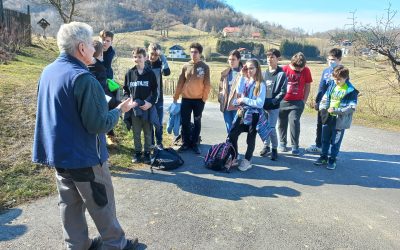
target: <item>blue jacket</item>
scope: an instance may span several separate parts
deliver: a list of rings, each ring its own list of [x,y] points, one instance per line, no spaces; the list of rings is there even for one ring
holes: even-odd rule
[[[115,55],[115,51],[111,45],[106,52],[105,50],[103,53],[103,65],[105,66],[106,70],[107,78],[109,79],[113,79],[113,75],[112,62]]]
[[[45,68],[39,80],[37,108],[32,158],[33,162],[56,167],[74,169],[90,167],[105,162],[108,157],[105,140],[105,133],[114,127],[121,112],[116,109],[109,111],[105,97],[104,91],[99,83],[89,71],[85,65],[75,58],[66,54],[62,53],[56,60]]]
[[[179,103],[172,103],[168,109],[169,114],[169,120],[167,126],[167,131],[170,135],[171,134],[173,130],[174,136],[178,136],[180,133],[179,128],[180,130],[181,122],[181,114],[180,116],[181,104]]]
[[[329,83],[332,79],[333,68],[331,67],[327,67],[329,68],[324,69],[322,73],[320,81],[317,95],[315,101],[317,104],[315,108],[316,109],[318,110],[319,104],[328,88],[329,84]]]
[[[346,82],[348,86],[346,93],[340,103],[339,108],[335,108],[333,114],[337,115],[336,122],[336,129],[339,130],[346,129],[350,128],[352,121],[353,112],[354,112],[357,105],[357,100],[359,92],[350,82],[348,79]],[[328,88],[320,103],[319,108],[320,110],[329,108],[331,99],[331,95],[336,85],[335,80],[330,80],[328,84]]]

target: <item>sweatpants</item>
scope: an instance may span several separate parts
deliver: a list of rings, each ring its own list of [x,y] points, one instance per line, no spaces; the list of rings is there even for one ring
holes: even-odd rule
[[[253,119],[252,124],[248,125],[245,125],[242,118],[238,117],[232,127],[228,136],[230,141],[232,144],[237,154],[239,154],[238,151],[238,139],[240,134],[244,132],[247,132],[247,137],[246,141],[247,145],[247,149],[245,155],[245,159],[249,161],[251,160],[255,148],[256,138],[257,133],[256,126],[259,118],[259,114],[253,114]]]
[[[87,209],[96,226],[97,229],[103,241],[103,249],[123,249],[126,245],[127,241],[124,233],[116,217],[116,212],[113,187],[109,170],[108,162],[105,162],[101,165],[97,165],[92,167],[79,169],[72,169],[56,168],[56,181],[59,194],[59,206],[62,222],[64,239],[66,243],[67,249],[73,249],[80,250],[89,248],[91,243],[88,233],[88,228],[85,213]]]
[[[149,152],[150,150],[152,131],[150,122],[139,117],[132,116],[132,128],[133,132],[134,150],[136,152],[142,152],[142,147],[141,134],[143,130],[144,138],[144,152]]]
[[[201,123],[202,113],[204,109],[205,104],[202,99],[192,99],[182,98],[181,111],[182,138],[183,144],[188,146],[192,146],[196,145],[199,140],[199,136],[201,131]],[[194,125],[193,136],[190,135],[190,127],[192,112],[193,114]]]
[[[287,145],[287,134],[288,124],[290,127],[290,133],[291,143],[292,149],[299,149],[300,125],[300,119],[304,109],[304,102],[296,101],[296,104],[302,103],[302,105],[293,105],[287,108],[280,109],[279,114],[279,124],[278,128],[280,137],[280,145],[285,146]]]

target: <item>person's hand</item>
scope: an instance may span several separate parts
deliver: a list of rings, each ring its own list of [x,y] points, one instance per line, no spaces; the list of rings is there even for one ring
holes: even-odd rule
[[[147,110],[152,107],[152,104],[146,101],[145,100],[145,104],[139,107],[143,110]]]
[[[334,112],[334,108],[332,107],[331,106],[328,110],[329,113],[333,113]]]
[[[242,104],[244,100],[241,96],[240,98],[236,98],[238,99],[236,100],[238,105]]]
[[[241,72],[240,72],[242,76],[247,76],[248,69],[246,65],[244,65],[241,70]]]
[[[132,102],[131,98],[129,98],[125,100],[116,107],[118,108],[124,113],[137,106],[137,103],[136,102]]]

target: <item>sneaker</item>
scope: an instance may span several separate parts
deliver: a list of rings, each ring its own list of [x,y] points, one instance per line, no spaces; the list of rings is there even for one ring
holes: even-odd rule
[[[151,156],[150,152],[145,152],[143,158],[143,162],[146,164],[151,164]]]
[[[317,145],[312,145],[304,150],[309,153],[320,153],[322,152],[322,148],[320,147],[315,146]]]
[[[115,137],[113,136],[107,135],[106,138],[106,144],[110,146],[114,145],[115,144],[114,140],[115,142]]]
[[[249,170],[252,167],[251,162],[246,159],[243,159],[240,164],[238,168],[241,171],[245,171]]]
[[[181,145],[177,151],[180,152],[187,151],[189,148],[190,147],[184,144],[182,145]]]
[[[299,156],[300,154],[300,150],[297,148],[293,148],[291,153],[293,154],[291,155]]]
[[[101,249],[102,243],[103,243],[102,240],[101,236],[95,236],[97,237],[93,238],[90,246],[88,250],[94,250]]]
[[[201,151],[197,144],[192,147],[193,151],[197,154],[201,154]]]
[[[276,161],[278,157],[277,149],[272,149],[271,154],[271,159],[272,161]]]
[[[136,152],[132,159],[132,163],[140,163],[142,160],[142,153],[140,152]]]
[[[162,143],[161,143],[157,145],[156,148],[160,149],[164,149],[164,147]]]
[[[266,156],[269,152],[270,154],[271,148],[269,146],[265,145],[264,146],[263,148],[260,152],[260,156]]]
[[[287,152],[290,150],[285,146],[287,145],[283,145],[283,144],[279,146],[279,150],[282,152]]]
[[[327,165],[328,164],[328,160],[327,157],[324,156],[320,156],[313,164],[317,166]]]
[[[125,250],[134,250],[138,247],[139,243],[138,242],[138,238],[133,238],[135,239],[127,239],[127,243],[126,246],[122,249]]]
[[[325,167],[330,170],[335,170],[336,166],[336,159],[330,158],[329,158],[328,163],[329,164]]]

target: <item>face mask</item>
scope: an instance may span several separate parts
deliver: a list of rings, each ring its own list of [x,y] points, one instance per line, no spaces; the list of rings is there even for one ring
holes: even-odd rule
[[[338,65],[336,61],[329,61],[329,66],[332,68],[336,67]]]

